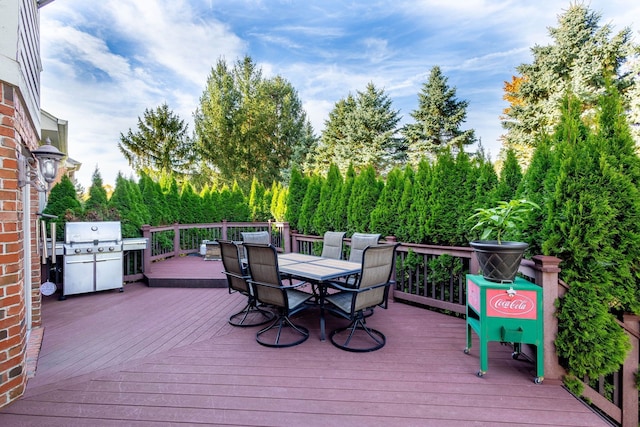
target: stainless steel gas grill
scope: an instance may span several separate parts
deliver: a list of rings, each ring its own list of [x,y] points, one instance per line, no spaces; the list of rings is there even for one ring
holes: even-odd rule
[[[65,240],[63,246],[64,261],[63,266],[63,293],[61,299],[69,295],[113,289],[123,290],[123,244],[120,222],[112,221],[102,222],[68,222],[65,226]]]

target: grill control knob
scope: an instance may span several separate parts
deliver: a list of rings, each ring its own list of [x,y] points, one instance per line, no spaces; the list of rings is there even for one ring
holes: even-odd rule
[[[91,248],[87,248],[87,253],[92,253],[93,251],[93,249]]]
[[[103,252],[104,250],[104,248],[103,247],[99,247],[98,250],[99,252]]]
[[[81,252],[81,250],[77,248],[73,251],[77,254],[80,254]]]
[[[114,247],[110,247],[107,249],[111,252],[112,252],[116,249]]]

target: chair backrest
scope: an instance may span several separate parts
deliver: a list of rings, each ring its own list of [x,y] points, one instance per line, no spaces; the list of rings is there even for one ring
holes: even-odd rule
[[[324,233],[323,243],[323,247],[322,251],[321,256],[327,258],[342,259],[343,251],[343,239],[345,235],[345,232],[340,232],[328,231]]]
[[[277,306],[288,308],[287,298],[281,282],[278,264],[277,252],[275,247],[271,245],[257,244],[248,243],[243,245],[246,250],[250,280],[254,288],[256,299],[260,302]]]
[[[399,244],[389,244],[369,246],[363,251],[362,269],[357,282],[356,287],[361,291],[365,289],[384,284],[389,284],[394,269],[396,248]],[[385,304],[388,296],[388,286],[380,286],[365,292],[359,292],[356,296],[353,303],[353,310],[354,312],[379,305]]]
[[[248,276],[242,268],[238,245],[231,241],[221,240],[217,240],[220,248],[222,261],[224,269],[224,274],[226,275],[228,284],[230,290],[234,290],[248,295],[250,291],[249,286],[247,282]]]
[[[254,243],[263,244],[267,245],[271,243],[271,237],[269,231],[261,231],[257,232],[241,232],[242,238],[243,243]]]
[[[349,261],[354,262],[362,262],[362,258],[363,252],[365,248],[371,245],[377,245],[380,238],[380,234],[376,234],[354,233],[351,237],[351,246],[350,250]]]

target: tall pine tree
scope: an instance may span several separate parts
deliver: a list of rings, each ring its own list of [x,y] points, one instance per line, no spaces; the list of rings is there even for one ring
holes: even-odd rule
[[[448,78],[442,74],[440,67],[434,66],[431,70],[428,81],[424,84],[418,96],[418,109],[411,113],[415,123],[405,125],[402,132],[408,146],[408,155],[410,163],[417,165],[423,157],[433,157],[439,150],[454,148],[462,152],[464,146],[475,142],[474,130],[460,130],[466,118],[468,102],[456,100],[456,88],[447,85]]]
[[[395,136],[397,125],[400,119],[399,112],[392,109],[392,102],[384,90],[376,88],[373,83],[369,83],[364,91],[358,91],[355,96],[351,95],[344,99],[337,102],[335,108],[330,114],[321,138],[321,142],[315,155],[316,160],[325,166],[317,167],[324,172],[330,163],[335,163],[343,174],[347,169],[351,164],[357,172],[369,166],[373,166],[376,172],[381,173],[389,170],[403,160],[404,152],[403,141]]]

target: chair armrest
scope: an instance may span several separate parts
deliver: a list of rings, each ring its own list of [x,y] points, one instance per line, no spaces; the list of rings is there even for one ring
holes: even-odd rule
[[[250,276],[246,275],[240,275],[235,273],[224,271],[223,270],[223,274],[236,278],[249,281],[248,280],[250,279]]]
[[[301,283],[299,284],[286,286],[286,285],[279,286],[253,280],[252,281],[249,277],[247,280],[249,284],[262,286],[275,289],[279,289],[283,290],[294,289],[305,285],[308,283]]]
[[[342,282],[328,281],[324,284],[341,291],[347,292],[358,293],[364,292],[381,287],[386,287],[396,283],[392,281],[364,288],[357,288],[345,287]]]

